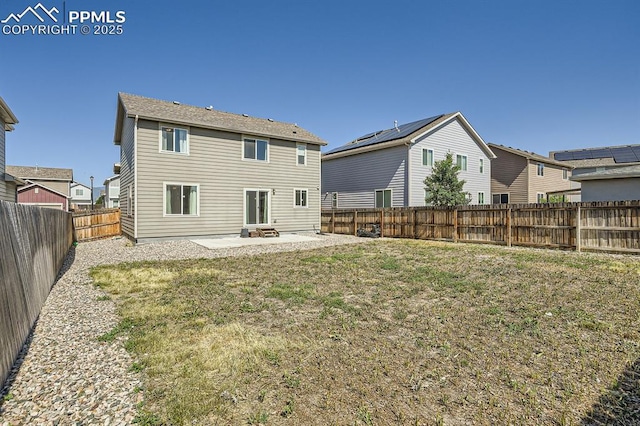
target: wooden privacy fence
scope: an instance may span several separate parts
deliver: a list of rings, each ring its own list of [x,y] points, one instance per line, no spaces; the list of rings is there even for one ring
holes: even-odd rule
[[[322,211],[322,231],[343,234],[356,234],[359,228],[370,229],[373,224],[380,224],[382,236],[389,237],[452,241],[553,248],[630,253],[640,254],[640,201],[620,202],[606,202],[459,206],[450,208],[412,207],[377,209],[339,209]]]
[[[81,211],[73,213],[73,221],[76,241],[81,242],[121,235],[120,214],[120,208],[106,209],[91,211]]]
[[[62,211],[0,201],[0,384],[5,381],[17,356],[40,312],[73,241],[72,220],[70,214]]]

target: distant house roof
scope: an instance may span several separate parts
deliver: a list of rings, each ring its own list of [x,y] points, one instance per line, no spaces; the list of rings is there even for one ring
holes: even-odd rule
[[[38,166],[34,167],[28,166],[14,166],[6,165],[6,172],[21,179],[26,180],[30,179],[51,180],[73,181],[73,169],[40,167]]]
[[[20,187],[16,190],[19,192],[23,192],[32,188],[40,188],[48,192],[58,195],[67,199],[70,199],[71,197],[45,186],[38,183],[29,183],[28,185]]]
[[[543,163],[555,165],[562,167],[570,169],[574,167],[570,164],[559,161],[554,160],[554,159],[537,154],[536,153],[518,149],[498,144],[488,143],[489,147],[493,150],[495,149],[500,150],[529,159],[530,160]]]
[[[573,150],[555,151],[550,152],[550,157],[560,161],[566,162],[578,167],[593,167],[611,165],[621,165],[640,164],[640,144],[627,145],[591,148]]]
[[[326,141],[295,124],[281,122],[263,118],[251,117],[245,114],[237,114],[219,111],[209,107],[205,108],[182,104],[178,102],[165,101],[129,94],[119,93],[117,115],[114,142],[118,145],[121,141],[123,120],[125,116],[185,125],[247,134],[322,145],[326,145]]]
[[[485,152],[489,158],[495,158],[494,154],[483,140],[459,111],[454,113],[442,114],[404,124],[398,125],[389,129],[381,130],[364,135],[348,143],[326,152],[323,156],[323,160],[338,156],[354,154],[361,152],[389,147],[413,142],[422,135],[458,118],[462,124],[471,134]]]
[[[120,178],[120,175],[118,174],[115,175],[110,177],[106,179],[105,180],[103,184],[106,185],[115,180]]]
[[[0,96],[0,116],[5,124],[5,131],[9,131],[13,130],[13,125],[18,123],[18,120],[11,110],[2,98]]]
[[[90,190],[90,186],[88,186],[78,182],[72,182],[70,186],[70,188],[73,188],[77,186],[80,186],[86,189]]]
[[[573,176],[570,179],[574,181],[601,180],[606,179],[629,178],[640,178],[640,165],[632,165],[634,166],[619,167],[617,168],[604,170],[581,174]]]

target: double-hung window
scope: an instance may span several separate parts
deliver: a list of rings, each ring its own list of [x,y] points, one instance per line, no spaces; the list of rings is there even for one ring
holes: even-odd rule
[[[294,207],[299,208],[304,208],[308,207],[308,190],[306,189],[295,189],[294,192]]]
[[[562,178],[563,180],[567,180],[568,178],[568,170],[566,169],[562,169]]]
[[[248,159],[260,161],[268,161],[268,141],[259,139],[245,138],[243,142],[243,158]]]
[[[544,164],[542,163],[537,163],[537,176],[544,176]]]
[[[306,165],[307,161],[307,149],[306,144],[297,144],[296,150],[297,152],[297,165]]]
[[[387,189],[383,190],[375,190],[375,208],[384,208],[391,207],[391,189]]]
[[[537,203],[544,203],[545,201],[545,193],[537,193]]]
[[[462,171],[467,171],[467,156],[465,155],[457,154],[456,157],[456,164],[460,169]]]
[[[433,150],[424,148],[422,151],[422,164],[425,166],[432,167],[434,162],[434,155]]]
[[[165,197],[165,215],[170,215],[195,216],[199,214],[198,209],[198,199],[199,185],[190,184],[186,185],[182,184],[164,183]]]
[[[478,204],[483,205],[481,204],[485,204],[485,193],[483,192],[478,192]]]
[[[188,153],[188,131],[183,128],[161,126],[161,151],[163,152]]]
[[[254,225],[269,224],[270,220],[269,209],[269,198],[270,190],[251,190],[247,189],[245,192],[245,225]]]

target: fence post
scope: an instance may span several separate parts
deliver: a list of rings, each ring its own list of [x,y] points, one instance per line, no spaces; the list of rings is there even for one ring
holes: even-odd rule
[[[576,250],[577,252],[581,252],[581,209],[579,204],[576,209]]]
[[[413,211],[413,238],[416,239],[418,238],[417,223],[417,208],[414,208]]]
[[[353,218],[354,224],[354,236],[357,236],[358,223],[357,216],[357,210],[354,210],[354,220]]]
[[[453,224],[454,228],[453,233],[453,242],[457,242],[458,236],[458,212],[457,208],[454,208],[453,217]]]
[[[506,222],[507,228],[507,247],[511,247],[512,243],[511,226],[512,214],[512,209],[508,207],[507,212]]]
[[[333,234],[335,234],[335,210],[332,209],[332,214],[331,225],[332,223],[331,232]]]
[[[381,209],[380,214],[380,237],[383,237],[384,235],[384,209]]]

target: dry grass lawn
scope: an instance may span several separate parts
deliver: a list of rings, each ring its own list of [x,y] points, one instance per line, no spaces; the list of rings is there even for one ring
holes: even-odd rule
[[[633,424],[640,421],[640,330],[640,259],[631,257],[402,240],[380,240],[365,244],[253,257],[125,264],[93,269],[94,282],[113,296],[123,320],[103,341],[126,335],[125,345],[137,361],[132,367],[143,372],[145,403],[137,420],[142,424],[169,424],[414,425],[519,424],[534,425]]]

